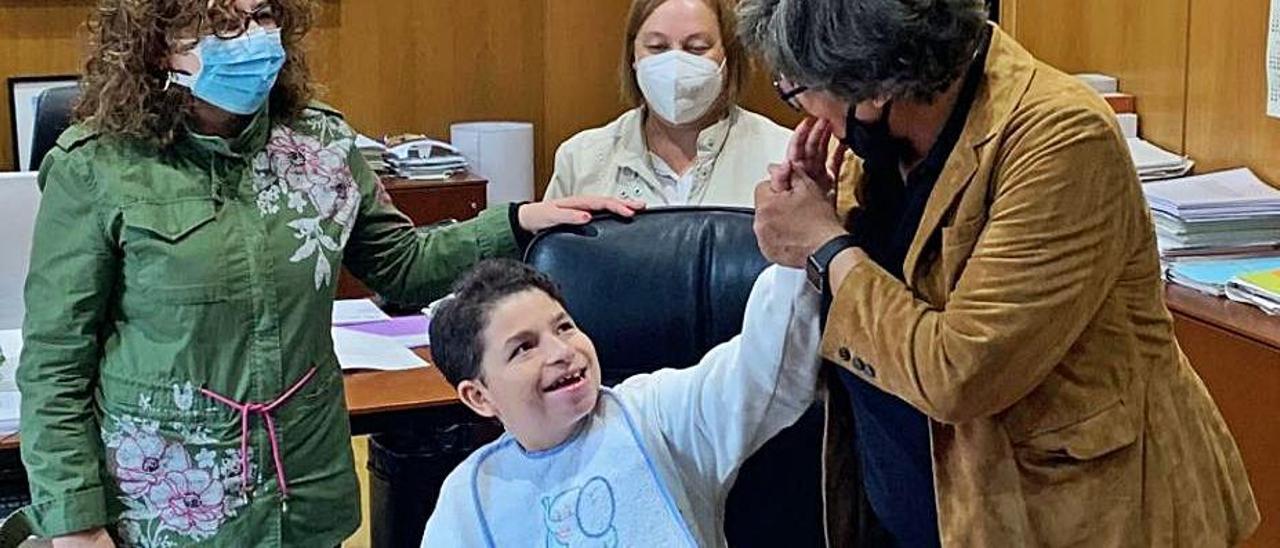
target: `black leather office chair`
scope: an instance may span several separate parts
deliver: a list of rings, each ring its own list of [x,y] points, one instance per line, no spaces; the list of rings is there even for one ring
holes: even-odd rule
[[[666,366],[684,367],[695,364],[709,349],[739,333],[747,299],[757,275],[768,265],[758,248],[752,226],[753,214],[747,209],[658,208],[640,213],[633,221],[602,217],[583,227],[567,227],[537,236],[526,253],[526,262],[549,274],[561,286],[570,314],[593,341],[598,352],[606,386],[632,375]],[[816,405],[799,421],[773,439],[745,463],[727,502],[726,531],[730,547],[797,547],[822,546],[821,485],[822,410]]]
[[[47,89],[38,96],[37,100],[29,166],[31,170],[38,170],[45,156],[56,144],[58,138],[71,124],[73,110],[80,93],[78,84]]]

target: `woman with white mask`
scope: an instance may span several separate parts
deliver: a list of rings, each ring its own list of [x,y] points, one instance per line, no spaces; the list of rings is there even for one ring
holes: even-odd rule
[[[728,0],[633,0],[628,18],[621,74],[623,96],[635,107],[607,125],[583,131],[562,144],[556,154],[554,173],[545,198],[579,195],[599,195],[639,200],[651,205],[711,205],[752,206],[754,184],[767,177],[767,166],[784,158],[791,131],[758,114],[735,105],[748,68],[746,53],[735,33],[734,3]]]

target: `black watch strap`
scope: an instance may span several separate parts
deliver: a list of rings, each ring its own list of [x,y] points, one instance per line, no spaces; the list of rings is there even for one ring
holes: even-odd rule
[[[831,298],[832,291],[829,285],[829,269],[831,261],[841,252],[849,248],[857,246],[857,240],[852,234],[842,234],[833,238],[821,246],[808,258],[806,266],[806,273],[809,284],[817,291],[824,296],[824,303]]]

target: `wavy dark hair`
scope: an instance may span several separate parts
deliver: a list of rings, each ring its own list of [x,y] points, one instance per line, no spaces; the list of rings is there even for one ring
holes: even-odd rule
[[[453,297],[444,300],[433,314],[429,329],[429,336],[433,357],[445,378],[455,387],[464,380],[477,379],[483,380],[482,361],[485,350],[483,335],[491,320],[490,316],[497,303],[508,296],[532,289],[540,290],[564,307],[565,303],[557,285],[546,275],[521,262],[510,259],[485,259],[460,278],[453,287]]]
[[[739,5],[739,36],[746,46],[760,54],[770,67],[793,83],[816,89],[826,89],[838,96],[856,102],[882,97],[930,101],[958,78],[974,54],[987,21],[987,9],[984,0],[743,0]]]
[[[99,0],[88,24],[90,53],[84,69],[76,119],[91,128],[107,134],[140,140],[161,147],[171,144],[191,113],[194,99],[184,87],[168,85],[170,55],[192,46],[192,40],[216,28],[224,28],[243,18],[228,0]],[[283,43],[288,56],[270,96],[270,114],[273,120],[284,121],[294,119],[314,96],[306,54],[302,42],[315,20],[315,0],[268,0],[280,29]]]

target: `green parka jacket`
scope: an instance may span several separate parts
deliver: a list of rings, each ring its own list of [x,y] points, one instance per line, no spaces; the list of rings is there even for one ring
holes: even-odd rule
[[[40,534],[50,536],[105,526],[124,544],[141,546],[236,545],[336,546],[359,526],[360,512],[341,373],[332,350],[330,323],[339,265],[345,265],[375,291],[400,300],[423,302],[442,295],[457,274],[482,258],[518,254],[508,207],[488,209],[476,219],[420,236],[396,208],[355,147],[355,134],[336,111],[315,104],[293,122],[274,123],[264,109],[235,140],[187,134],[164,150],[73,126],[41,167],[42,203],[37,219],[26,293],[25,343],[17,377],[23,398],[21,426],[22,455],[30,479],[33,504],[25,510]]]

